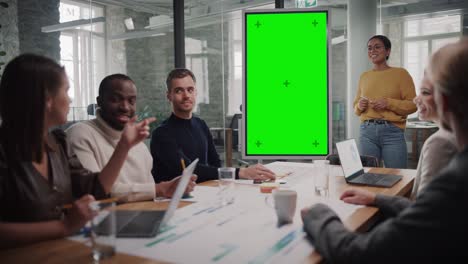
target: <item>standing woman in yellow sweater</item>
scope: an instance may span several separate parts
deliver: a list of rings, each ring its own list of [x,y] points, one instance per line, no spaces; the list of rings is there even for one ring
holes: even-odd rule
[[[413,102],[413,98],[416,96],[414,83],[408,72],[404,68],[390,67],[387,63],[391,50],[391,42],[387,37],[380,35],[375,35],[369,39],[367,46],[369,59],[373,65],[372,69],[363,73],[360,78],[358,90],[354,102],[354,110],[356,115],[360,116],[361,123],[360,128],[360,151],[362,155],[368,155],[373,156],[384,162],[385,167],[394,168],[406,168],[407,164],[407,151],[404,131],[406,124],[407,115],[416,111],[416,106]]]

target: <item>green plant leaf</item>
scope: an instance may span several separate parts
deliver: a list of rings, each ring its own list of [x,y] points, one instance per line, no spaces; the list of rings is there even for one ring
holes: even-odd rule
[[[4,51],[0,51],[0,56],[5,56],[6,54],[6,52]]]

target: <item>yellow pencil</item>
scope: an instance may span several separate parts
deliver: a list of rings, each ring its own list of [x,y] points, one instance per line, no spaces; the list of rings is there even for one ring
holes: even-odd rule
[[[282,174],[278,174],[276,175],[276,179],[281,179],[288,176],[292,174],[294,172],[289,172]]]
[[[180,161],[181,163],[182,170],[185,170],[186,166],[185,168],[185,162],[183,158],[182,157]]]

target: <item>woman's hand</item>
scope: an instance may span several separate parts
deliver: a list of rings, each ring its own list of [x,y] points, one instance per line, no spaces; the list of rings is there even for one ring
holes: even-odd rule
[[[136,123],[137,116],[134,116],[125,126],[119,143],[125,145],[129,149],[139,143],[145,139],[149,136],[149,124],[155,121],[157,118],[151,117],[143,120],[143,121]]]
[[[369,99],[362,97],[361,97],[358,103],[358,109],[361,111],[365,111],[368,107],[369,103]]]
[[[377,111],[385,110],[387,108],[388,104],[388,102],[386,98],[382,98],[380,99],[374,100],[371,105],[374,110],[379,110]]]
[[[67,215],[63,221],[65,232],[65,236],[71,235],[77,231],[86,224],[86,222],[90,220],[94,217],[95,213],[89,208],[89,204],[95,200],[92,195],[84,195],[79,199],[74,202],[72,207]]]
[[[307,207],[306,207],[302,209],[301,210],[301,217],[304,222],[304,220],[305,218],[308,213],[311,209],[311,206]]]
[[[341,195],[340,199],[347,203],[361,205],[373,205],[375,204],[375,200],[376,194],[372,192],[360,189],[349,189],[351,190],[347,190]]]
[[[161,182],[158,184],[156,184],[156,188],[157,196],[163,197],[170,198],[172,197],[179,183],[182,176],[178,176],[170,181]],[[196,185],[197,175],[192,175],[184,193],[184,194],[188,194],[193,191]]]

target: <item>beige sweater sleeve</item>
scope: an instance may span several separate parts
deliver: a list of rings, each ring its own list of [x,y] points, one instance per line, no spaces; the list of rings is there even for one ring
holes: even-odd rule
[[[156,194],[156,187],[150,171],[152,162],[149,152],[145,146],[137,145],[130,150],[127,159],[124,164],[114,185],[112,186],[111,195],[115,197],[119,196],[124,197],[124,200],[129,201],[151,200],[155,198]],[[70,127],[67,131],[71,146],[80,161],[84,167],[94,172],[99,172],[104,168],[114,151],[114,147],[110,140],[103,137],[102,134],[94,130],[94,128],[86,124],[81,124]]]
[[[453,142],[448,139],[448,135],[444,136],[439,133],[441,132],[437,132],[427,139],[421,150],[420,158],[418,163],[417,172],[411,198],[415,199],[419,194],[436,175],[446,166],[457,152],[456,147]]]

